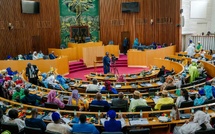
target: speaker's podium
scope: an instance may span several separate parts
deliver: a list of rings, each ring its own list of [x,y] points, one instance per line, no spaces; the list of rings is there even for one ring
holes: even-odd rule
[[[99,63],[103,63],[103,57],[101,56],[96,56],[96,60],[94,62],[94,71],[96,71],[96,66],[97,68],[96,64]]]

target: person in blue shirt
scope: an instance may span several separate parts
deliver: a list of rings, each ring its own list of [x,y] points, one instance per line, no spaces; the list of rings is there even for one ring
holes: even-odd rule
[[[123,49],[124,55],[126,55],[129,44],[127,37],[125,37],[125,39],[123,41]]]
[[[107,116],[110,118],[109,121],[105,121],[104,124],[104,128],[106,132],[121,132],[122,130],[122,128],[121,121],[117,121],[115,118],[116,116],[116,112],[114,110],[110,110],[107,112]]]
[[[38,106],[40,101],[41,101],[41,97],[40,97],[35,94],[29,94],[29,90],[27,89],[24,90],[25,98],[24,96],[21,100],[22,103],[26,104],[35,105],[33,106]]]
[[[137,49],[139,45],[139,42],[137,37],[134,41],[133,47],[131,48],[136,49]]]
[[[46,128],[46,124],[44,122],[41,118],[37,118],[38,112],[39,111],[35,108],[33,108],[31,112],[32,116],[31,118],[27,119],[25,119],[25,123],[27,127],[38,128],[40,128],[42,132],[45,132]]]
[[[110,59],[109,54],[110,53],[106,52],[106,56],[104,57],[103,58],[103,62],[104,74],[106,74],[110,72]]]
[[[80,122],[80,124],[74,124],[73,126],[73,130],[71,131],[76,132],[84,133],[99,134],[100,133],[97,129],[93,124],[86,123],[86,115],[82,114],[81,114],[79,118]]]
[[[97,99],[92,101],[91,104],[92,105],[97,105],[104,106],[104,110],[107,111],[109,110],[110,106],[110,105],[106,100],[102,100],[102,94],[101,93],[97,93],[96,96]]]
[[[204,87],[204,92],[207,99],[209,99],[209,100],[213,98],[212,87],[210,82],[206,82],[206,85]]]

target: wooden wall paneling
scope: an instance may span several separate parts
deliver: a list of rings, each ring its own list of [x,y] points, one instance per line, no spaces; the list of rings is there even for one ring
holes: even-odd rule
[[[21,14],[21,5],[20,0],[1,0],[0,7],[0,22],[3,21],[4,27],[2,30],[0,27],[0,46],[1,50],[6,50],[0,55],[0,59],[3,59],[9,54],[13,56],[17,56],[19,54],[26,54],[30,51],[37,51],[42,50],[46,55],[49,47],[59,48],[60,44],[60,28],[59,5],[59,0],[34,0],[40,2],[40,14]],[[14,29],[9,31],[8,27],[8,23],[12,23]]]
[[[130,31],[130,48],[132,47],[134,39],[138,38],[141,43],[149,45],[153,42],[166,43],[168,44],[173,43],[177,45],[179,44],[179,39],[180,33],[176,25],[176,24],[180,18],[179,10],[180,0],[136,0],[140,5],[140,13],[121,13],[121,2],[131,2],[134,0],[100,0],[100,37],[102,41],[106,44],[111,40],[113,40],[115,44],[121,43],[121,32],[126,31]],[[153,19],[153,24],[150,23],[151,19]]]

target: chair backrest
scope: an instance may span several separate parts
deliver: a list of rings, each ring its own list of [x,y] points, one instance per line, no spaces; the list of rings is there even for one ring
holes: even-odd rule
[[[57,104],[45,102],[45,107],[47,108],[58,109],[58,105]]]
[[[215,129],[213,128],[211,129],[203,130],[199,130],[194,133],[196,134],[215,134]]]
[[[191,86],[193,84],[190,83],[185,84],[181,85],[181,88]]]
[[[96,112],[101,111],[99,112],[104,112],[104,106],[96,105],[90,105],[89,108],[90,112]]]
[[[136,112],[139,112],[140,110],[145,111],[151,111],[151,106],[136,106],[135,109]]]
[[[165,90],[169,90],[176,89],[176,86],[167,86],[165,89]]]
[[[127,108],[125,107],[121,107],[111,106],[110,109],[116,111],[117,112],[121,111],[122,112],[127,112]]]
[[[39,128],[27,127],[28,126],[24,127],[24,133],[27,134],[42,134],[42,130]]]
[[[206,104],[215,103],[215,99],[210,99],[212,100],[207,100],[203,103]]]
[[[79,110],[78,106],[75,106],[66,104],[64,108],[66,110],[74,110],[78,111]]]
[[[97,93],[99,91],[93,90],[90,90],[86,91],[86,93]]]
[[[45,133],[46,134],[62,134],[58,132],[54,132],[52,131],[46,130]]]
[[[103,132],[100,134],[123,134],[123,132]]]
[[[2,123],[1,126],[2,131],[3,131],[7,130],[11,132],[11,134],[18,134],[19,132],[19,130],[17,124],[7,123]]]
[[[135,129],[129,130],[129,134],[149,134],[150,133],[150,129],[149,128],[146,128],[142,129]]]
[[[150,93],[151,92],[155,92],[160,91],[160,87],[158,88],[150,88],[148,89]]]
[[[184,101],[183,103],[182,101],[180,108],[192,107],[194,105],[194,101]]]
[[[172,109],[172,108],[174,104],[163,104],[165,105],[161,105],[161,109],[159,110],[165,110]]]

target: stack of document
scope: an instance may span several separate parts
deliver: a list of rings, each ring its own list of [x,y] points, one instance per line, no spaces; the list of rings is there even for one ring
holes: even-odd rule
[[[148,118],[140,118],[136,120],[131,120],[129,121],[131,126],[138,125],[142,125],[149,124],[148,120],[146,119]]]

